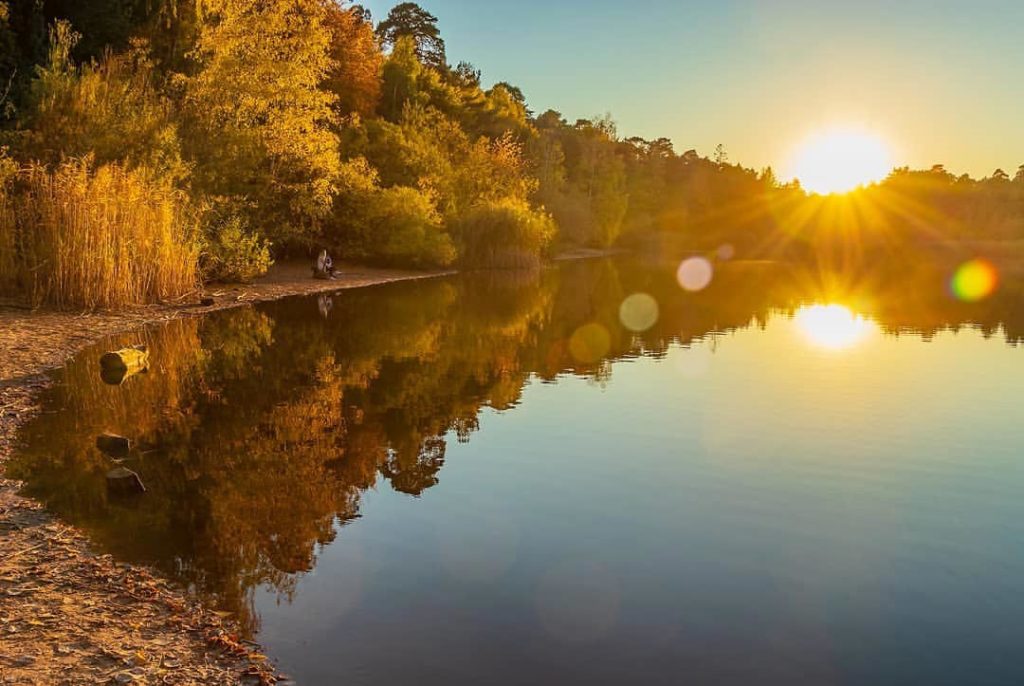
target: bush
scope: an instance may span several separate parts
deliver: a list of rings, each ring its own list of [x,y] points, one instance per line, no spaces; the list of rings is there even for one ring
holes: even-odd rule
[[[93,309],[154,302],[179,297],[197,288],[199,283],[198,258],[201,243],[196,210],[185,195],[168,184],[154,179],[154,173],[146,168],[128,169],[118,163],[94,168],[90,159],[67,161],[53,170],[37,164],[20,169],[15,183],[8,183],[0,215],[0,243],[6,264],[13,265],[13,283],[37,305],[46,304],[61,308]]]
[[[270,243],[261,236],[248,231],[244,218],[237,214],[230,214],[226,217],[216,219],[207,231],[209,239],[201,261],[204,279],[214,281],[247,283],[256,278],[264,275],[273,263],[270,253]]]
[[[38,69],[37,78],[32,82],[28,106],[21,119],[21,137],[15,138],[20,158],[54,164],[66,158],[82,158],[90,154],[98,165],[117,162],[133,167],[145,167],[178,186],[185,186],[190,170],[182,159],[174,106],[160,91],[158,78],[145,46],[137,45],[124,55],[106,54],[100,62],[75,66],[69,56],[79,38],[66,22],[60,21],[52,29],[50,54],[47,66]]]
[[[513,268],[537,267],[556,233],[554,221],[545,212],[532,209],[526,202],[514,200],[502,200],[478,205],[459,218],[455,224],[455,232],[460,243],[460,263],[468,267]]]
[[[546,199],[546,204],[555,220],[558,230],[559,243],[564,247],[598,246],[599,242],[597,238],[598,231],[594,214],[586,197],[575,190],[567,193],[559,193],[550,199]]]
[[[333,215],[324,239],[348,258],[404,267],[447,267],[455,261],[456,253],[451,238],[445,231],[433,197],[428,192],[405,186],[379,188],[377,172],[362,157],[345,163],[339,184],[342,190],[335,203]]]
[[[369,196],[364,212],[364,221],[372,240],[370,253],[368,257],[391,264],[415,267],[445,267],[451,265],[456,257],[456,251],[450,237],[443,229],[441,220],[429,195],[414,188],[402,187],[393,187],[379,190]]]

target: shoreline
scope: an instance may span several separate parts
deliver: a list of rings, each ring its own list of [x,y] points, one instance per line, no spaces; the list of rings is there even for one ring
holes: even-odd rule
[[[190,597],[187,592],[148,567],[119,563],[95,549],[83,533],[61,521],[40,503],[19,495],[20,483],[2,477],[6,461],[14,453],[19,428],[39,412],[38,397],[52,382],[49,373],[104,337],[182,318],[294,296],[321,294],[455,274],[454,270],[419,272],[342,265],[340,278],[330,281],[313,280],[306,262],[278,264],[264,277],[248,285],[213,285],[181,302],[86,314],[45,310],[33,311],[16,302],[0,303],[0,530],[4,542],[0,557],[0,684],[66,683],[268,684],[289,682],[254,643],[239,640],[240,632],[234,622]],[[202,307],[199,297],[213,297],[213,303]]]
[[[51,374],[83,349],[106,337],[180,319],[269,301],[454,275],[456,270],[420,271],[390,270],[343,264],[337,281],[314,281],[305,261],[277,264],[268,275],[251,284],[213,285],[178,302],[89,313],[31,310],[23,305],[0,301],[0,538],[0,684],[84,683],[251,684],[291,683],[255,643],[240,640],[241,633],[233,619],[193,598],[187,591],[148,566],[119,563],[98,551],[81,531],[62,522],[40,503],[18,495],[20,483],[4,478],[5,461],[14,453],[19,428],[39,413],[39,395],[52,384]],[[630,252],[582,249],[556,255],[547,265],[573,260],[602,258]],[[1013,274],[1024,262],[1008,262],[1002,269]],[[200,297],[213,297],[213,304],[199,305]]]

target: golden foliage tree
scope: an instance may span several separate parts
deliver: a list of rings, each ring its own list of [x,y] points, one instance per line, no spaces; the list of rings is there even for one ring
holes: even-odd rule
[[[299,242],[312,236],[318,221],[330,210],[339,165],[338,140],[332,129],[334,96],[319,87],[333,66],[329,54],[333,35],[327,24],[327,10],[322,0],[295,0],[287,3],[270,0],[203,0],[200,5],[200,29],[194,56],[200,66],[195,76],[184,79],[185,103],[192,130],[189,137],[197,162],[196,185],[205,192],[259,202],[259,211],[250,213],[253,225],[279,241]]]
[[[356,113],[364,117],[372,116],[380,100],[383,57],[372,26],[359,12],[352,8],[343,8],[331,2],[327,7],[325,23],[331,33],[330,56],[333,62],[323,87],[336,96],[335,110],[342,116]]]

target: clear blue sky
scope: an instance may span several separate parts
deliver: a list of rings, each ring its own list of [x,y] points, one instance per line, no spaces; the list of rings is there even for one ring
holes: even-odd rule
[[[437,16],[452,64],[467,59],[483,71],[485,83],[504,80],[520,85],[535,112],[554,107],[571,120],[611,112],[624,136],[671,137],[679,152],[691,148],[709,155],[717,143],[724,143],[732,161],[755,167],[772,164],[785,175],[795,147],[814,130],[836,126],[866,128],[881,134],[891,145],[895,163],[921,167],[943,162],[950,170],[985,176],[998,166],[1012,173],[1024,160],[1024,0],[864,0],[860,1],[732,0],[697,2],[682,0],[506,0],[422,0],[421,5]],[[368,0],[364,4],[379,22],[396,1]]]

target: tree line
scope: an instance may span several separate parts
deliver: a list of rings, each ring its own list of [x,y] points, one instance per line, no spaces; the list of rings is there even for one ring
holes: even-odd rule
[[[512,267],[534,265],[557,249],[622,245],[674,252],[729,246],[730,252],[776,256],[813,243],[821,226],[835,223],[830,201],[809,196],[794,182],[781,184],[770,167],[759,171],[732,164],[721,145],[709,159],[692,150],[676,153],[670,140],[621,137],[609,116],[570,121],[557,111],[532,112],[520,87],[502,81],[486,87],[481,72],[467,61],[451,66],[437,18],[413,2],[398,4],[378,23],[363,7],[334,0],[34,0],[0,3],[0,287],[24,293],[37,303],[88,308],[165,299],[187,292],[203,279],[250,279],[268,269],[272,255],[303,254],[324,246],[351,260],[407,267]],[[883,219],[907,228],[900,236],[955,238],[1024,238],[1024,166],[1013,179],[1001,171],[982,181],[932,171],[897,170],[886,182],[856,194]]]

